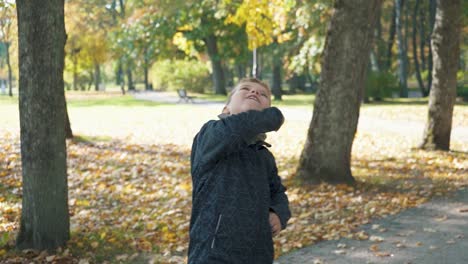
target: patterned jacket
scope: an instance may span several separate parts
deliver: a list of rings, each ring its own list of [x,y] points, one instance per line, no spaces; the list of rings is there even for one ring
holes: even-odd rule
[[[251,143],[259,134],[278,130],[284,122],[284,118],[279,109],[271,107],[261,111],[250,111],[224,117],[219,120],[212,120],[206,123],[195,137],[193,143],[191,157],[191,170],[193,187],[192,202],[192,212],[190,224],[190,237],[188,263],[193,264],[228,263],[251,264],[272,264],[274,254],[271,228],[269,222],[269,211],[273,211],[279,216],[282,228],[284,229],[291,215],[288,205],[288,200],[285,193],[286,189],[282,184],[277,172],[275,160],[270,151],[265,147],[266,143],[262,141]]]

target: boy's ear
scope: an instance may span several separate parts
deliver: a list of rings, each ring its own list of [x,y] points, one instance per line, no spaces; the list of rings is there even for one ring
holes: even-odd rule
[[[224,114],[228,114],[229,116],[230,112],[230,111],[227,106],[228,105],[224,106],[222,113]]]

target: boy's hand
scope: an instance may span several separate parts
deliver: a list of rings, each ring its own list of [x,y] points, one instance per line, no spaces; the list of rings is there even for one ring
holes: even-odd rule
[[[277,214],[273,212],[270,212],[269,215],[269,221],[271,228],[271,229],[273,236],[274,236],[278,235],[281,230],[281,223],[279,218]]]

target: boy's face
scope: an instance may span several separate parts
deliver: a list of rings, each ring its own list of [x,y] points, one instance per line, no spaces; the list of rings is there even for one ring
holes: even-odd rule
[[[232,114],[236,114],[250,110],[256,110],[260,111],[271,106],[271,98],[270,93],[268,89],[257,83],[251,82],[245,82],[240,85],[237,89],[232,96],[229,104],[224,107],[223,113]]]

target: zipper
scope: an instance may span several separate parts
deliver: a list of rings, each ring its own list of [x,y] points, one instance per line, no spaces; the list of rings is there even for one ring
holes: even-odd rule
[[[221,222],[222,214],[220,214],[218,218],[217,224],[214,235],[211,245],[211,249],[213,249],[214,248],[216,235],[217,233]]]

